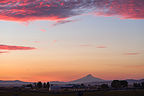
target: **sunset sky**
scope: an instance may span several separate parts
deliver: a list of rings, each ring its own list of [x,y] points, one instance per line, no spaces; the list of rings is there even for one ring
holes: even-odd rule
[[[126,79],[130,78],[135,79],[140,79],[144,78],[144,5],[144,0],[0,0],[0,80],[11,80],[34,81],[70,81],[86,75],[88,74],[92,74],[96,77],[108,80],[117,79]]]

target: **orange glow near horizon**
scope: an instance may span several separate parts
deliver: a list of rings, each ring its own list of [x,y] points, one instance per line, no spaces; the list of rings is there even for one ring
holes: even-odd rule
[[[32,57],[34,58],[28,59],[29,58],[31,57],[27,56],[23,58],[22,59],[20,55],[18,56],[20,57],[8,59],[10,60],[10,62],[3,58],[2,60],[1,58],[1,63],[3,63],[6,65],[1,65],[0,69],[1,71],[0,76],[0,80],[19,80],[32,82],[41,81],[69,81],[77,79],[84,76],[88,74],[91,74],[98,78],[105,79],[105,80],[122,79],[130,79],[128,78],[137,79],[142,79],[144,71],[141,69],[144,69],[144,66],[142,65],[131,65],[129,64],[133,62],[127,62],[127,65],[123,64],[125,65],[121,64],[126,62],[123,62],[117,58],[117,62],[118,60],[119,64],[114,64],[116,63],[115,61],[111,61],[111,64],[107,64],[106,62],[110,61],[108,60],[101,59],[104,57],[98,58],[102,60],[94,60],[86,57],[78,58],[80,59],[74,58],[71,60],[69,59],[73,57],[63,58],[62,57],[59,61],[57,57],[53,60],[47,60],[44,58],[42,56],[41,60],[39,56]],[[10,64],[12,64],[13,65],[9,67]],[[23,59],[27,59],[28,60],[26,61]],[[83,59],[81,58],[85,58],[85,60]],[[4,75],[7,74],[6,76]]]

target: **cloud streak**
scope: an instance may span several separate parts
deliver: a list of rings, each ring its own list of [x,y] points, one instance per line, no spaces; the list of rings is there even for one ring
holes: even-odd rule
[[[98,46],[95,48],[108,48],[105,46]]]
[[[20,46],[16,46],[4,45],[0,45],[0,50],[33,50],[37,48],[32,47],[28,47]]]
[[[0,54],[7,53],[9,52],[6,51],[0,51]]]
[[[44,29],[40,29],[40,31],[45,32],[47,31]]]
[[[84,14],[85,13],[91,13],[91,12],[97,15],[112,16],[119,16],[120,18],[131,19],[144,19],[144,0],[0,0],[0,20],[17,21],[23,21],[42,20],[64,20],[70,17]]]
[[[78,20],[60,20],[58,21],[51,26],[56,26],[62,24],[73,22],[76,22]]]
[[[133,52],[128,52],[130,53],[126,53],[123,55],[139,55],[141,53]]]
[[[91,47],[93,45],[87,44],[82,44],[79,46],[84,47]]]

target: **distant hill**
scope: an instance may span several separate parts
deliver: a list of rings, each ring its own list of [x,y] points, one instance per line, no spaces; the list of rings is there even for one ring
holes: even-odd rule
[[[11,81],[13,80],[3,81],[5,80],[0,80],[0,83],[14,83],[18,82],[22,82],[24,81],[17,80]]]
[[[14,81],[10,80],[4,81],[5,80],[0,80],[0,87],[9,86],[23,86],[21,85],[31,84],[33,82],[25,82],[18,80],[12,80]]]
[[[129,84],[138,83],[144,82],[144,79],[137,80],[133,79],[126,79],[126,82],[127,80]]]
[[[143,82],[144,82],[144,79],[141,79],[138,81]]]
[[[65,84],[66,82],[54,81],[50,81],[50,84]]]
[[[96,85],[106,83],[107,84],[111,84],[112,80],[105,80],[98,78],[94,77],[94,76],[90,74],[88,75],[87,75],[79,79],[68,82],[53,81],[50,82],[50,84],[81,84],[82,83]],[[9,81],[8,79],[8,81],[0,80],[0,87],[7,86],[20,86],[28,84],[31,84],[35,82],[25,82],[18,80]],[[138,83],[144,82],[144,79],[137,80],[133,79],[126,79],[126,82],[127,80],[129,84]]]
[[[95,77],[90,74],[86,76],[76,80],[68,82],[71,83],[76,84],[80,83],[84,83],[95,82],[104,82],[105,80],[98,78]]]

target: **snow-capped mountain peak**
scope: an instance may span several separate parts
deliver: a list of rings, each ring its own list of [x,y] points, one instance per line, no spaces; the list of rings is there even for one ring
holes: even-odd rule
[[[101,82],[105,80],[98,78],[97,78],[90,74],[86,75],[86,76],[76,80],[70,82],[73,83],[82,83],[95,82]]]

